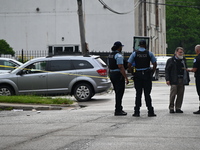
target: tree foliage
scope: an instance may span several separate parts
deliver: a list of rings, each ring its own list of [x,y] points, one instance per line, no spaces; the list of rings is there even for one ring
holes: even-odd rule
[[[12,56],[16,53],[12,50],[14,49],[11,47],[10,46],[6,41],[7,40],[1,39],[0,40],[0,55],[3,54],[11,54]]]
[[[183,0],[185,1],[174,2],[170,1],[166,1],[167,4],[171,4],[174,6],[166,6],[166,26],[167,32],[166,30],[167,38],[167,45],[168,43],[167,53],[174,53],[174,50],[179,46],[183,47],[185,49],[185,53],[190,54],[194,53],[194,47],[196,44],[200,44],[200,16],[199,18],[200,12],[200,4],[199,0]],[[199,6],[199,8],[189,7],[191,6]],[[179,7],[181,6],[188,6],[186,7]]]

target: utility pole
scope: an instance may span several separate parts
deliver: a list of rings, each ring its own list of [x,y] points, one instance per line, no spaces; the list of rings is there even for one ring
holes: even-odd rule
[[[143,15],[142,10],[142,2],[144,1],[140,0],[139,9],[139,15],[138,19],[139,29],[138,28],[139,32],[139,36],[140,36],[144,35],[142,33],[142,24],[143,26],[142,21],[143,23],[142,18]]]
[[[155,0],[155,12],[156,14],[155,15],[156,19],[155,17],[156,31],[156,35],[157,37],[155,43],[156,43],[155,52],[155,53],[159,54],[159,13],[158,0]]]
[[[82,55],[84,56],[88,56],[88,49],[86,48],[87,46],[85,36],[85,29],[84,24],[83,13],[82,4],[82,0],[77,0],[78,8],[79,23],[80,35],[81,45],[82,51]]]
[[[146,10],[147,12],[146,5],[146,0],[144,0],[144,36],[147,36],[147,13]]]
[[[158,0],[156,0],[155,4],[156,12],[156,16],[155,14],[156,20],[156,28],[158,31],[159,25],[159,11],[158,4]]]

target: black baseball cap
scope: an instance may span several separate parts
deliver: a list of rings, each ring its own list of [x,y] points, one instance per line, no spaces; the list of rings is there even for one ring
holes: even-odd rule
[[[121,45],[123,44],[119,41],[118,41],[116,42],[115,42],[113,46],[119,47],[123,47],[125,45]]]
[[[143,45],[146,46],[146,40],[140,40],[139,42],[139,46]]]

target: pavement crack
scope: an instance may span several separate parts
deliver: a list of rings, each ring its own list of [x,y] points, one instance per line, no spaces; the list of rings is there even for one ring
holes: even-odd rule
[[[100,116],[94,119],[89,120],[84,123],[87,123],[99,120],[100,119],[107,117],[109,115],[103,115],[105,116]]]
[[[18,142],[14,144],[7,146],[1,149],[2,150],[13,149],[11,148],[16,147],[31,141],[35,141],[41,138],[54,133],[59,132],[63,130],[64,130],[74,127],[75,126],[70,126],[72,127],[65,128],[63,129],[63,128],[55,130],[50,131],[48,132],[34,137],[26,140],[24,141]]]
[[[117,129],[121,127],[127,123],[117,123],[115,124],[111,126],[109,126],[113,129]]]
[[[94,139],[83,139],[81,140],[73,141],[72,143],[68,144],[65,146],[61,148],[57,149],[58,150],[84,150],[88,148],[89,148],[90,145],[93,140],[94,142]]]

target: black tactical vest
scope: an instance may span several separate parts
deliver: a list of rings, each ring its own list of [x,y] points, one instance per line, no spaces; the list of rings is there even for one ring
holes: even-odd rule
[[[137,51],[136,54],[135,58],[134,61],[135,59],[136,69],[139,69],[146,68],[150,67],[150,63],[151,59],[149,55],[149,51],[145,51],[141,52],[142,51]]]
[[[109,69],[114,70],[115,69],[119,69],[116,61],[115,56],[117,53],[120,53],[116,51],[111,53],[110,53],[108,57],[108,62],[109,66],[108,64],[109,68]],[[127,63],[127,61],[123,60],[123,64],[125,69],[127,69],[128,68]]]
[[[108,59],[109,69],[114,70],[114,69],[118,69],[118,66],[116,61],[115,56],[118,52],[113,52],[109,54]]]

